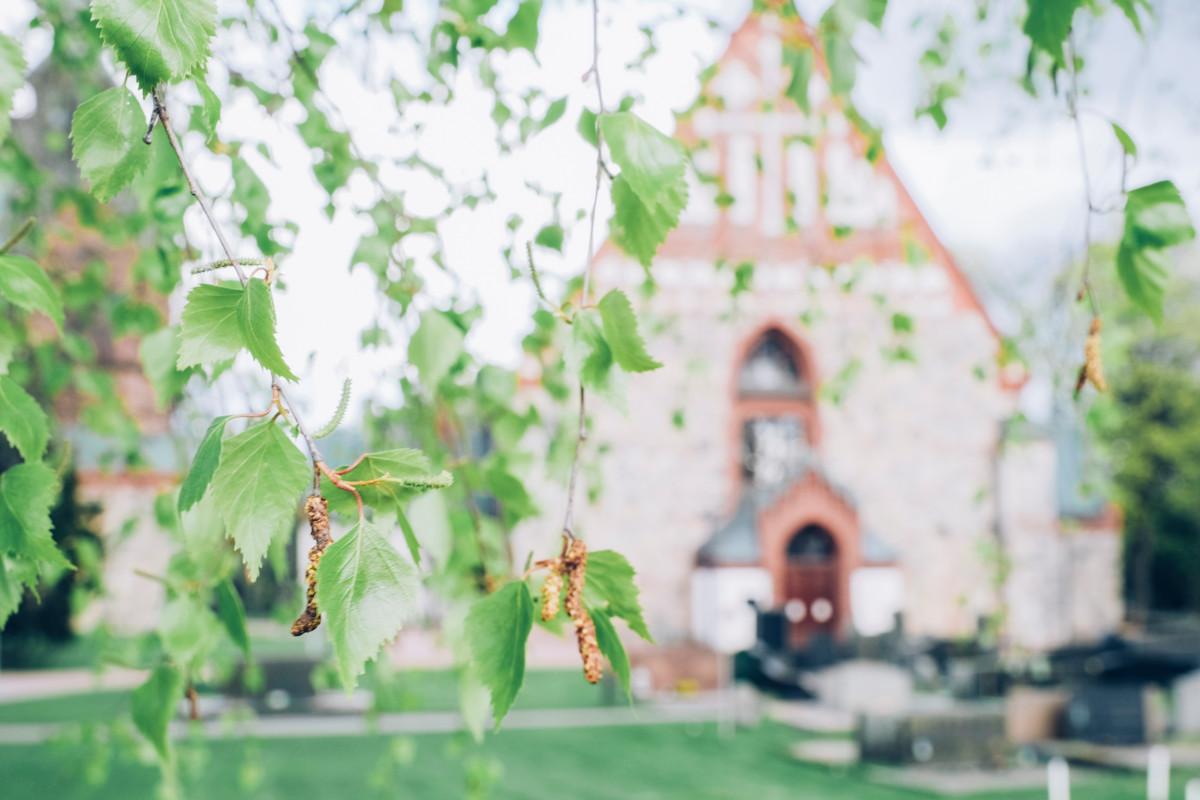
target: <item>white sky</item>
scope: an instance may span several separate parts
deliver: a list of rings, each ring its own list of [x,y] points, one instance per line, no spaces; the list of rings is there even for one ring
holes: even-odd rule
[[[940,133],[929,120],[913,121],[919,78],[916,63],[929,33],[915,34],[911,22],[915,14],[970,13],[973,4],[943,0],[892,0],[884,32],[865,31],[856,42],[864,60],[854,98],[865,114],[883,128],[889,158],[944,241],[983,288],[997,280],[1033,283],[1052,275],[1081,248],[1082,188],[1074,135],[1059,105],[1034,102],[1009,80],[985,76],[970,85],[970,98],[949,105],[951,125]],[[421,112],[425,126],[419,138],[398,135],[369,84],[393,67],[414,84],[421,72],[412,47],[381,47],[330,58],[322,80],[366,153],[393,154],[417,148],[424,157],[447,168],[450,179],[468,180],[487,170],[499,202],[455,215],[441,228],[455,278],[484,298],[485,318],[468,343],[481,357],[514,366],[533,305],[531,286],[512,282],[501,258],[507,216],[515,212],[526,218],[525,239],[550,219],[549,204],[524,187],[525,180],[563,194],[563,222],[569,228],[565,258],[543,251],[538,264],[546,271],[567,276],[582,268],[587,237],[583,224],[571,226],[575,211],[591,199],[592,153],[574,130],[580,107],[594,95],[579,79],[590,62],[590,4],[546,0],[536,62],[522,51],[502,59],[504,85],[536,84],[553,97],[571,96],[565,119],[533,139],[525,150],[503,157],[496,148],[489,95],[467,78],[456,86],[457,100],[448,107]],[[358,398],[373,394],[396,397],[403,342],[388,351],[362,352],[357,334],[383,307],[367,270],[346,271],[349,258],[367,224],[351,211],[373,195],[365,180],[355,180],[332,221],[324,215],[325,197],[306,166],[310,156],[300,140],[244,98],[225,104],[220,135],[266,142],[283,171],[251,158],[272,193],[271,215],[301,226],[294,254],[286,260],[287,292],[278,302],[281,344],[301,377],[322,376],[291,393],[318,418],[333,410],[342,376],[354,377]],[[1114,14],[1083,32],[1089,108],[1118,120],[1133,135],[1143,153],[1130,184],[1168,177],[1177,181],[1194,212],[1200,211],[1200,167],[1191,152],[1200,126],[1200,90],[1186,84],[1200,74],[1200,5],[1189,0],[1165,0],[1145,40],[1140,42]],[[717,58],[750,5],[749,0],[703,0],[683,4],[697,12],[658,27],[658,52],[643,73],[624,69],[644,44],[637,25],[671,15],[667,3],[602,0],[601,70],[610,103],[629,91],[640,95],[639,114],[666,131],[697,93],[697,72]],[[1087,117],[1087,141],[1098,194],[1112,191],[1119,171],[1119,152],[1106,121],[1095,115]],[[36,63],[49,49],[44,35],[24,31],[32,4],[17,1],[0,8],[0,30],[21,36],[27,58]],[[416,211],[437,209],[444,200],[437,186],[406,175],[385,175]],[[276,56],[234,41],[218,44],[216,58],[283,76],[283,66],[264,62]],[[228,166],[189,140],[203,184],[216,194],[228,186]],[[1012,23],[1012,46],[992,58],[1014,77],[1024,64],[1024,46]],[[452,285],[447,277],[426,269],[429,288],[442,298]],[[313,4],[280,0],[294,27]],[[191,217],[197,240],[216,257],[215,240]],[[431,3],[410,0],[406,14],[429,18]],[[813,20],[827,1],[800,0],[801,10]],[[1025,4],[1018,0],[995,3],[1018,19]],[[304,119],[299,107],[287,107],[280,116],[289,123]],[[711,30],[702,20],[711,14],[725,30]],[[212,82],[224,86],[223,70],[215,67]],[[252,254],[252,242],[243,241],[242,253]],[[501,0],[501,16],[514,1]]]

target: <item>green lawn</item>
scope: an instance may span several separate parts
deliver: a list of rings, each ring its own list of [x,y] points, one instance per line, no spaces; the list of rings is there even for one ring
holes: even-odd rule
[[[700,725],[502,732],[478,746],[461,736],[373,737],[249,741],[218,741],[182,745],[179,763],[185,797],[330,800],[349,798],[439,798],[476,797],[592,800],[653,798],[791,800],[915,800],[929,795],[871,784],[860,770],[834,770],[797,764],[786,753],[797,733],[776,725],[766,724],[722,741],[712,725]],[[155,767],[122,757],[105,756],[92,745],[74,744],[0,747],[0,775],[4,775],[4,796],[13,798],[52,797],[60,800],[152,797],[156,779]],[[1077,785],[1075,796],[1089,800],[1140,800],[1144,795],[1143,777],[1134,774],[1115,775]],[[1044,790],[976,796],[981,800],[1042,800]],[[490,796],[480,790],[491,785]]]

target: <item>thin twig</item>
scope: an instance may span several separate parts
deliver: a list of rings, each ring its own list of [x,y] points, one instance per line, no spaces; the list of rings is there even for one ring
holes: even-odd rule
[[[582,449],[587,438],[587,403],[586,390],[581,378],[578,395],[578,424],[576,442],[568,481],[566,504],[562,528],[567,538],[574,539],[574,509]],[[596,127],[596,161],[594,190],[589,219],[589,231],[586,261],[584,266],[581,299],[581,307],[586,307],[590,301],[592,263],[594,259],[596,220],[600,190],[605,170],[602,152],[602,140],[599,123]],[[586,74],[594,81],[598,106],[597,121],[606,113],[599,65],[599,0],[592,0],[592,63]]]
[[[237,257],[216,220],[208,200],[195,182],[171,123],[168,112],[159,90],[153,92],[155,114],[173,149],[191,193],[202,209],[208,222],[218,239],[229,263],[235,269],[242,284],[246,285],[247,279],[241,265],[245,260]],[[285,410],[295,424],[305,442],[314,467],[314,492],[319,491],[319,480],[316,474],[319,470],[327,475],[335,486],[352,493],[355,497],[361,522],[364,512],[361,495],[331,470],[325,462],[315,441],[293,404],[284,393],[276,375],[271,374],[271,385],[274,404],[281,412]]]
[[[247,279],[237,257],[216,220],[207,197],[200,189],[192,174],[170,120],[169,114],[160,90],[156,88],[153,92],[154,109],[153,114],[159,121],[178,160],[190,193],[197,201],[216,236],[224,253],[236,271],[240,282],[245,286]]]
[[[0,255],[6,254],[30,232],[36,223],[35,217],[28,217],[21,225],[0,247]]]
[[[1083,248],[1082,287],[1089,304],[1093,317],[1099,316],[1099,308],[1093,288],[1090,275],[1092,238],[1091,234],[1092,216],[1098,210],[1093,202],[1084,133],[1078,105],[1078,85],[1075,44],[1073,34],[1068,36],[1069,58],[1067,102],[1068,112],[1073,122],[1084,187],[1085,209],[1083,232]]]

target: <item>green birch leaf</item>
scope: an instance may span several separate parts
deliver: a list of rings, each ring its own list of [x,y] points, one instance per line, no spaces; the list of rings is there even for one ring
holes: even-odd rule
[[[227,533],[241,554],[251,581],[257,578],[263,558],[274,538],[286,536],[294,524],[298,499],[310,483],[311,473],[308,460],[275,422],[266,422],[254,426],[224,442],[219,464],[212,479],[211,493],[221,512]]]
[[[503,40],[507,50],[522,48],[532,52],[536,50],[539,32],[538,27],[542,4],[542,0],[522,0],[515,13],[509,22]]]
[[[1137,158],[1137,148],[1135,142],[1125,129],[1115,122],[1110,122],[1113,131],[1126,156],[1133,158]]]
[[[26,588],[36,585],[38,574],[37,566],[32,562],[22,559],[11,559],[0,553],[0,630],[2,630],[8,619],[19,608]]]
[[[1064,44],[1069,36],[1075,11],[1083,4],[1083,0],[1028,0],[1028,11],[1023,30],[1034,46],[1051,55],[1059,65],[1065,65]]]
[[[171,325],[162,328],[142,338],[139,348],[139,355],[144,373],[154,392],[156,406],[161,410],[166,410],[178,397],[194,372],[193,368],[181,370],[177,367],[180,339],[179,326]]]
[[[225,428],[231,416],[220,416],[212,421],[197,449],[188,472],[180,488],[178,500],[178,508],[181,513],[188,510],[202,499],[217,469],[220,459]]]
[[[186,595],[173,598],[163,608],[158,631],[164,650],[176,664],[189,670],[198,670],[218,645],[219,635],[219,623],[212,611],[193,597]]]
[[[626,693],[627,698],[631,698],[631,670],[628,656],[611,619],[606,611],[594,608],[588,609],[596,629],[597,643],[601,651],[608,660]]]
[[[1125,239],[1131,246],[1161,248],[1182,244],[1195,238],[1195,230],[1181,194],[1172,181],[1165,180],[1136,188],[1128,192],[1125,211]]]
[[[561,253],[564,239],[564,231],[560,225],[555,224],[545,226],[539,230],[535,237],[535,244]]]
[[[1116,261],[1118,277],[1127,295],[1136,306],[1158,323],[1162,320],[1165,291],[1170,271],[1170,258],[1165,250],[1154,248],[1138,248],[1124,242],[1119,246]]]
[[[39,311],[51,318],[61,331],[64,323],[64,315],[61,296],[40,266],[27,257],[16,255],[0,255],[0,298],[27,311]]]
[[[642,120],[630,111],[602,115],[599,122],[601,133],[630,189],[649,207],[659,206],[674,185],[682,185],[682,191],[686,196],[686,158],[681,145]]]
[[[348,690],[353,688],[366,663],[375,657],[386,642],[394,638],[404,624],[415,618],[420,581],[414,567],[403,559],[371,521],[363,520],[335,542],[325,551],[318,568],[318,604],[322,611],[342,683]]]
[[[783,55],[784,64],[790,76],[788,84],[785,90],[785,95],[790,99],[802,110],[806,112],[810,111],[809,92],[809,86],[813,70],[814,60],[814,55],[811,47],[790,43],[785,45]]]
[[[595,606],[608,602],[608,614],[624,619],[632,631],[649,642],[653,641],[643,616],[638,590],[634,581],[635,571],[623,555],[611,550],[599,550],[588,553],[585,591],[586,595],[593,598]]]
[[[253,357],[270,372],[294,383],[298,378],[286,364],[276,339],[276,320],[274,304],[270,289],[260,277],[249,278],[238,305],[238,322],[243,341]]]
[[[26,463],[40,461],[45,452],[49,434],[49,420],[35,399],[10,377],[0,375],[0,431],[19,452]]]
[[[615,243],[624,251],[635,258],[645,267],[649,267],[658,249],[678,223],[687,201],[687,188],[684,182],[678,190],[663,198],[662,205],[646,206],[621,174],[612,183],[611,195],[615,211],[610,222],[610,233]]]
[[[1148,17],[1154,12],[1149,0],[1114,0],[1114,4],[1124,13],[1136,31],[1140,34],[1142,33],[1142,26],[1139,8],[1144,11]]]
[[[365,504],[378,510],[399,510],[403,504],[425,491],[449,487],[454,482],[450,473],[443,471],[435,473],[426,454],[414,449],[400,448],[366,454],[353,469],[342,476],[349,482],[371,481],[357,487]],[[322,492],[335,512],[346,514],[356,513],[356,503],[349,493],[336,488],[323,475]]]
[[[211,143],[216,137],[216,130],[221,114],[221,102],[219,97],[214,93],[205,80],[198,77],[193,80],[201,98],[201,106],[194,110],[196,126],[205,136],[205,143]]]
[[[622,291],[614,289],[605,295],[598,304],[604,336],[618,365],[628,372],[644,372],[659,369],[663,365],[651,357],[646,350],[644,342],[639,331],[637,319],[629,299]]]
[[[177,367],[181,370],[191,366],[210,365],[232,358],[243,348],[244,342],[238,318],[243,289],[235,286],[205,284],[196,287],[188,294],[181,321],[181,337]]]
[[[74,113],[71,126],[72,155],[84,178],[89,182],[91,193],[101,202],[109,201],[134,180],[149,165],[151,150],[142,140],[146,127],[146,116],[133,93],[126,88],[118,86],[99,93],[81,104]]]
[[[52,535],[51,509],[57,499],[59,487],[57,476],[52,469],[41,463],[22,463],[9,468],[0,474],[0,552],[11,553],[44,566],[54,568],[70,567],[69,563],[55,544]]]
[[[157,84],[178,81],[189,76],[206,62],[209,54],[209,44],[216,28],[216,5],[214,0],[92,0],[91,12],[105,42],[115,50],[118,57],[135,77],[143,91],[149,93]]]
[[[420,544],[415,532],[410,522],[407,517],[401,509],[397,508],[396,513],[397,520],[403,534],[405,541],[407,547],[414,564],[419,567],[421,562],[420,549]]]
[[[480,679],[490,692],[495,723],[497,728],[512,705],[523,683],[525,670],[526,644],[533,624],[533,602],[525,581],[514,581],[475,602],[468,613],[465,624],[466,638],[470,646],[472,662]]]
[[[154,747],[161,759],[165,761],[169,758],[168,728],[171,719],[175,716],[178,706],[184,695],[185,681],[183,674],[180,670],[167,664],[160,664],[151,674],[147,681],[132,692],[131,700],[133,721],[138,729]]]
[[[225,580],[217,584],[215,591],[217,607],[217,615],[231,640],[243,653],[247,658],[250,654],[250,642],[247,627],[244,605],[231,580]]]
[[[13,324],[0,315],[0,375],[7,374],[9,365],[21,341]]]
[[[24,85],[26,65],[20,45],[8,36],[0,34],[0,141],[6,138],[11,127],[10,118],[15,93]]]
[[[408,358],[418,371],[421,381],[432,393],[462,353],[465,336],[461,329],[444,314],[435,310],[429,310],[421,314],[419,325],[409,344]]]

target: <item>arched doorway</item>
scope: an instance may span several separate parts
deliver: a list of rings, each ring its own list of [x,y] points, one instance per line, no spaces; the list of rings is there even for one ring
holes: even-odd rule
[[[787,542],[784,585],[784,612],[790,624],[790,641],[793,646],[802,646],[818,635],[835,636],[843,610],[840,608],[843,595],[840,584],[839,555],[837,544],[832,534],[820,525],[811,524],[803,527]]]

